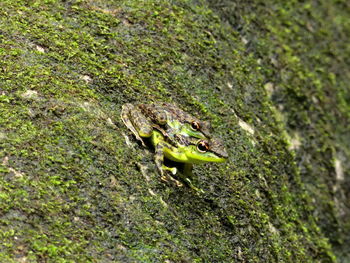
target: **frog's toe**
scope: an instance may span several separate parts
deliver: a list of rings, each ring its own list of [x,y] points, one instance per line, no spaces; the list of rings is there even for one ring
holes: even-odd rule
[[[177,168],[173,167],[174,168],[169,168],[169,169],[174,176],[177,172]]]
[[[170,180],[175,183],[178,187],[182,187],[183,185],[183,183],[182,183],[171,176],[169,176]]]
[[[192,182],[189,178],[185,178],[185,180],[189,187],[198,193],[203,194],[206,192],[200,188],[195,187],[192,183]]]
[[[163,165],[162,168],[163,171],[167,171],[171,172],[172,175],[175,175],[177,172],[177,168],[173,167],[168,167]]]
[[[165,183],[169,183],[169,178],[171,182],[171,183],[175,183],[177,185],[175,186],[182,187],[183,185],[182,183],[171,176],[167,176],[163,175],[162,177],[161,175],[161,180],[165,182]]]
[[[162,177],[161,175],[161,179],[162,181],[167,183],[168,181],[168,180],[167,176],[163,175]]]
[[[183,185],[180,181],[176,180],[175,181],[175,182],[178,187],[182,187]]]

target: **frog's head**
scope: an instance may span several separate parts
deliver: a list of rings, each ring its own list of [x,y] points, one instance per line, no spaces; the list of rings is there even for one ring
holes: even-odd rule
[[[190,120],[185,122],[181,127],[180,134],[186,136],[202,139],[210,138],[210,126],[209,122],[206,122],[197,120],[193,119],[195,120]]]
[[[188,159],[189,159],[191,163],[214,162],[225,162],[228,157],[228,155],[225,149],[223,144],[220,140],[216,139],[206,140],[208,139],[201,139],[194,141],[192,140],[186,148],[186,155]]]
[[[176,130],[183,136],[192,137],[200,139],[210,138],[210,129],[211,131],[210,123],[206,121],[202,121],[184,111],[180,109],[176,106],[168,103],[162,103],[166,108],[166,112],[168,112],[167,120],[168,125],[172,128]]]

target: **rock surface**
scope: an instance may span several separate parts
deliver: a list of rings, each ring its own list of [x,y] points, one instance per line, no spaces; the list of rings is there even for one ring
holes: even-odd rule
[[[349,204],[350,186],[350,118],[349,63],[350,7],[348,1],[287,1],[211,1],[138,1],[87,0],[61,1],[52,0],[20,1],[2,0],[0,4],[0,237],[0,262],[350,262],[350,210]],[[228,163],[196,165],[192,183],[205,192],[199,193],[186,186],[180,188],[162,183],[155,168],[152,149],[145,149],[135,141],[120,119],[121,104],[147,101],[171,101],[201,119],[211,121],[214,133],[225,141],[230,157]]]

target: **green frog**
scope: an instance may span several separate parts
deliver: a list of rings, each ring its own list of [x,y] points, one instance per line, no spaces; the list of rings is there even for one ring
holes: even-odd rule
[[[126,125],[134,134],[139,141],[144,145],[144,143],[141,137],[150,137],[151,131],[155,128],[163,133],[163,135],[172,141],[176,135],[191,136],[197,138],[207,138],[211,137],[209,132],[210,126],[208,122],[203,122],[185,112],[173,104],[163,103],[156,104],[136,104],[138,105],[127,104],[123,105],[122,119]],[[125,120],[129,119],[132,123]]]
[[[228,156],[222,143],[217,139],[211,137],[209,130],[210,126],[207,122],[203,122],[188,114],[172,104],[161,103],[159,104],[125,104],[122,108],[121,117],[126,126],[130,129],[139,141],[145,146],[144,138],[149,138],[155,149],[155,162],[163,180],[168,181],[164,171],[169,171],[174,175],[178,170],[174,167],[168,167],[164,165],[164,157],[176,162],[185,163],[185,171],[189,171],[193,164],[208,162],[224,162]],[[168,174],[168,177],[179,185],[182,184]]]

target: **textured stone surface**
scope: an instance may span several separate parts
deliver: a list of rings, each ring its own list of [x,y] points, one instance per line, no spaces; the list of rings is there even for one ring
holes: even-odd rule
[[[350,50],[348,39],[350,32],[348,1],[281,2],[277,1],[89,1],[18,1],[2,0],[0,4],[0,237],[0,259],[5,262],[349,262],[349,195],[350,119],[349,64]],[[135,141],[119,118],[122,103],[165,101],[172,102],[199,118],[212,122],[215,134],[224,140],[230,156],[226,164],[195,165],[192,183],[205,191],[199,194],[188,187],[179,188],[163,184],[155,168],[152,149],[145,149]]]

